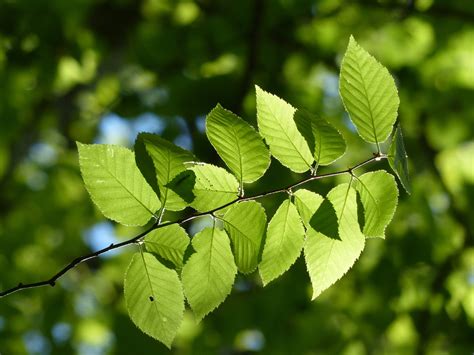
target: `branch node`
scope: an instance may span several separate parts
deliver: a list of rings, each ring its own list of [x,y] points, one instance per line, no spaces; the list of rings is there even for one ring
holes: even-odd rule
[[[52,287],[54,287],[56,283],[54,282],[56,281],[53,280],[49,281],[49,285]]]

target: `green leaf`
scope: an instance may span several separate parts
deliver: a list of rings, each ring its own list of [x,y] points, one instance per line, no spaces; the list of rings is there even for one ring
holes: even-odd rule
[[[145,238],[145,244],[148,251],[156,254],[167,260],[171,261],[176,267],[181,268],[183,264],[183,260],[184,254],[189,244],[189,237],[185,230],[177,224],[174,224],[156,229],[147,234]]]
[[[271,281],[280,276],[291,267],[300,254],[304,241],[304,228],[300,217],[294,204],[288,199],[282,203],[269,223],[268,227],[266,240],[259,269],[263,284],[266,285]]]
[[[339,239],[333,238],[313,229],[310,222],[306,222],[306,238],[304,248],[305,260],[313,288],[313,299],[315,298],[339,279],[349,270],[361,254],[365,244],[365,237],[360,230],[358,223],[356,194],[355,190],[346,183],[337,186],[329,192],[327,198],[334,208],[337,216],[339,224],[338,229]],[[314,205],[314,201],[320,201],[320,196],[309,191],[298,195],[298,206],[300,211],[304,211],[305,216],[311,215],[310,210],[314,216],[318,209],[322,208],[323,203]],[[313,198],[310,194],[314,194]]]
[[[295,110],[292,106],[273,94],[263,91],[260,87],[256,86],[257,114],[257,120],[260,133],[264,138],[269,147],[272,154],[282,164],[295,172],[301,173],[310,170],[313,162],[312,154],[306,141],[298,130],[293,118]]]
[[[317,116],[303,110],[297,110],[295,114],[295,121],[299,130],[306,140],[311,150],[313,151],[314,157],[318,165],[324,166],[330,164],[344,155],[346,148],[346,144],[344,139],[340,132],[323,118]]]
[[[232,288],[237,270],[232,253],[228,236],[225,231],[214,228],[206,228],[194,236],[192,240],[192,245],[196,252],[189,259],[185,265],[182,272],[182,278],[185,295],[196,317],[199,321],[221,304],[230,293]]]
[[[408,194],[412,193],[411,192],[411,186],[409,178],[407,155],[405,149],[403,137],[402,132],[400,125],[398,125],[392,139],[392,141],[389,149],[388,160],[391,167],[398,177],[402,185]]]
[[[208,211],[226,204],[236,199],[238,195],[239,184],[233,175],[229,173],[224,169],[210,164],[199,164],[189,169],[195,173],[195,183],[192,191],[193,191],[195,197],[190,205],[198,211]]]
[[[323,202],[324,198],[318,194],[308,190],[304,189],[298,189],[294,194],[294,202],[297,209],[306,228],[311,228],[310,222],[313,216]]]
[[[85,186],[95,204],[106,217],[125,225],[139,226],[146,224],[160,207],[160,203],[156,195],[144,179],[136,165],[133,152],[123,147],[108,145],[96,144],[88,145],[77,142],[79,154],[79,161],[81,173],[84,180]]]
[[[135,149],[137,152],[137,164],[143,172],[148,181],[159,193],[160,199],[164,207],[168,210],[176,211],[181,210],[187,206],[187,202],[169,187],[172,180],[179,174],[185,171],[186,167],[184,163],[196,160],[192,153],[173,144],[157,135],[146,133],[140,133],[137,138],[135,144]],[[155,169],[155,179],[150,172],[150,157]]]
[[[355,186],[359,194],[364,210],[364,225],[362,231],[368,237],[385,237],[385,229],[392,219],[396,209],[398,200],[398,192],[397,185],[393,176],[384,171],[376,171],[367,173],[357,178]]]
[[[351,35],[347,50],[342,61],[340,79],[340,93],[345,107],[349,114],[352,121],[355,125],[360,136],[367,141],[378,145],[389,137],[396,119],[399,102],[398,92],[394,81],[387,69],[383,66],[373,57],[357,44],[357,43]]]
[[[124,287],[125,300],[128,311],[130,317],[137,327],[145,333],[161,342],[170,348],[173,340],[180,326],[183,317],[184,309],[184,298],[181,283],[176,272],[165,267],[150,253],[136,253],[133,257],[129,266],[125,274]]]
[[[258,259],[262,241],[265,231],[267,219],[264,208],[257,201],[247,201],[232,205],[228,210],[222,219],[224,222],[225,229],[229,235],[232,242],[236,263],[240,272],[247,274],[254,271],[258,264]]]
[[[253,127],[236,115],[219,105],[217,105],[206,118],[206,133],[209,140],[220,156],[241,183],[245,182],[248,183],[256,181],[263,175],[270,165],[270,154],[261,137]]]

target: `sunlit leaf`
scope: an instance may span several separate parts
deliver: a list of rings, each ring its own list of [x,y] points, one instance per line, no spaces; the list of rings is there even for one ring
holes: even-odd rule
[[[270,154],[261,137],[253,127],[236,115],[218,105],[208,115],[206,121],[206,133],[209,140],[224,161],[240,182],[253,182],[260,178],[268,168],[270,164]]]
[[[369,142],[378,144],[385,141],[389,136],[392,131],[397,115],[399,101],[397,89],[394,81],[387,69],[361,47],[359,45],[351,35],[347,50],[342,61],[340,77],[340,93],[345,107],[360,136],[365,140]]]
[[[300,173],[310,170],[314,159],[306,141],[298,130],[293,118],[295,110],[292,106],[280,98],[261,89],[260,87],[256,86],[257,114],[257,119],[259,131],[269,146],[271,154],[285,166],[294,171]]]
[[[364,223],[362,231],[368,237],[385,237],[385,229],[392,219],[396,209],[398,201],[398,191],[394,176],[384,171],[376,171],[367,173],[357,178],[355,182],[355,186],[359,194],[364,211]]]
[[[320,196],[309,191],[303,193],[299,192],[297,205],[306,220],[306,237],[304,249],[305,260],[313,288],[313,299],[315,298],[339,279],[351,268],[363,250],[365,243],[365,237],[360,230],[358,222],[356,193],[353,188],[349,188],[349,184],[341,184],[332,189],[327,196],[335,211],[338,218],[338,238],[334,238],[326,235],[316,230],[312,227],[311,220],[307,220],[307,216],[313,214],[314,217],[318,209],[323,208],[323,202],[319,205],[313,203],[321,201]]]
[[[184,163],[195,160],[192,153],[173,144],[157,135],[146,133],[140,133],[137,138],[135,144],[137,165],[139,166],[150,185],[158,189],[161,202],[166,209],[175,211],[180,210],[186,207],[187,203],[184,199],[169,188],[169,184],[177,175],[186,170]],[[155,169],[154,174],[150,172],[150,159]]]
[[[302,221],[294,204],[287,199],[280,206],[270,221],[268,226],[265,244],[259,269],[263,284],[267,284],[287,271],[296,260],[300,254],[304,241],[304,229]]]
[[[303,110],[297,110],[295,114],[295,121],[301,134],[303,135],[314,155],[314,158],[318,165],[324,166],[330,164],[339,158],[345,153],[346,145],[344,138],[339,131],[323,118],[322,118]]]
[[[398,125],[393,136],[391,144],[389,149],[388,160],[391,167],[394,171],[398,177],[402,185],[408,194],[412,193],[411,192],[411,186],[409,178],[407,155],[405,149],[403,137],[401,127]]]
[[[181,283],[176,272],[165,267],[150,253],[136,253],[133,257],[125,275],[124,288],[125,300],[130,317],[137,327],[145,333],[161,342],[170,348],[173,340],[179,328],[183,317],[184,307],[184,298]]]
[[[229,239],[225,231],[214,228],[206,228],[194,236],[192,240],[192,246],[196,252],[191,256],[183,268],[182,275],[183,286],[186,297],[197,319],[200,320],[222,303],[231,291],[237,270],[232,253]]]
[[[224,205],[236,199],[238,196],[239,185],[235,177],[224,169],[210,164],[199,164],[189,169],[195,174],[195,182],[192,190],[195,197],[191,204],[192,207],[199,211],[207,211]]]
[[[189,244],[189,237],[185,230],[177,224],[172,224],[168,226],[156,229],[146,235],[145,244],[148,251],[157,254],[163,258],[172,262],[177,267],[182,267],[184,254]]]
[[[236,263],[240,272],[245,273],[249,273],[255,270],[258,264],[258,258],[261,247],[262,240],[265,233],[266,223],[267,219],[264,208],[256,201],[246,201],[231,206],[222,219],[224,221],[225,228],[231,239]]]
[[[145,180],[136,165],[133,152],[126,148],[118,146],[98,144],[87,145],[78,142],[79,160],[81,173],[87,190],[95,204],[106,217],[125,225],[145,225],[160,207],[160,203],[155,193]]]

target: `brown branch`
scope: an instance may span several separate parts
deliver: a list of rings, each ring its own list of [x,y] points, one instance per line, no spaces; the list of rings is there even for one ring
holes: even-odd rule
[[[196,213],[178,220],[160,224],[158,220],[151,227],[134,237],[122,242],[115,244],[113,243],[106,247],[94,252],[78,257],[73,260],[66,266],[49,279],[42,281],[26,284],[20,283],[16,286],[1,292],[0,293],[0,298],[4,297],[17,291],[45,286],[55,286],[56,281],[70,270],[79,264],[90,259],[95,258],[109,251],[133,244],[140,243],[147,234],[152,231],[161,228],[174,224],[182,224],[202,216],[210,215],[231,205],[238,202],[253,200],[280,193],[288,193],[295,188],[311,181],[347,174],[352,175],[354,170],[371,163],[387,158],[385,154],[374,153],[373,157],[355,165],[355,166],[341,171],[311,176],[290,185],[286,187],[265,192],[255,195],[247,197],[239,197],[221,206],[205,212]]]

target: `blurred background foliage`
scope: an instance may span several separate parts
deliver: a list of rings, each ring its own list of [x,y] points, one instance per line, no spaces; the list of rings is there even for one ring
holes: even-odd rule
[[[139,229],[125,228],[105,221],[88,197],[79,173],[75,141],[131,145],[139,131],[157,132],[177,144],[192,150],[200,159],[223,166],[204,135],[204,117],[218,102],[255,124],[254,83],[294,104],[324,116],[342,130],[349,144],[347,155],[330,169],[344,169],[370,156],[374,148],[357,138],[338,97],[338,70],[350,33],[388,68],[396,78],[401,99],[400,114],[410,160],[413,188],[411,197],[401,191],[399,208],[384,240],[370,239],[360,259],[346,277],[310,303],[310,285],[302,257],[286,275],[262,290],[257,275],[239,276],[230,298],[199,325],[188,311],[172,352],[178,354],[471,354],[474,350],[474,212],[474,1],[423,0],[274,0],[215,1],[211,0],[0,0],[0,289],[48,278],[75,257],[134,235]],[[28,290],[0,299],[0,354],[137,354],[168,353],[164,346],[141,333],[128,318],[122,295],[123,273],[135,248],[131,246],[81,265],[63,277],[56,287]],[[300,178],[274,161],[263,180],[249,187],[249,193],[283,186]],[[338,180],[323,180],[310,187],[325,194]],[[282,196],[263,201],[270,217]],[[192,234],[210,221],[203,219],[187,226]]]

